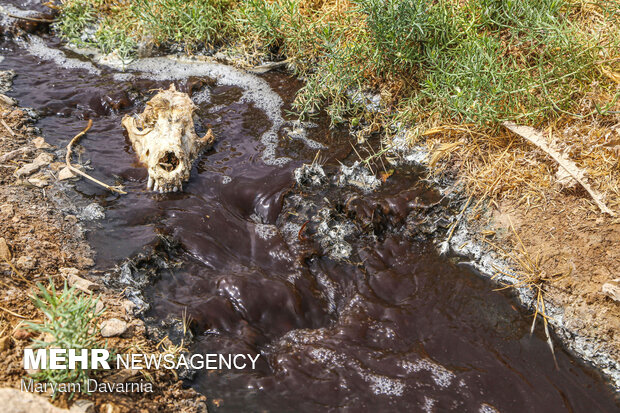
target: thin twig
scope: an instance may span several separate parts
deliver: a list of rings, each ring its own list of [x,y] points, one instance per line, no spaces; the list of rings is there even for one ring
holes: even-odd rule
[[[13,130],[9,127],[3,119],[0,119],[0,121],[2,124],[12,136],[15,136],[15,134]]]
[[[0,306],[0,310],[2,310],[18,318],[24,319],[28,319],[27,317],[23,316],[5,308]]]
[[[25,20],[35,22],[50,23],[52,23],[56,20],[49,19],[45,19],[35,18],[24,16],[18,16],[13,14],[7,13],[8,16],[12,18],[17,19]]]
[[[454,231],[460,222],[464,215],[466,210],[468,207],[473,197],[473,193],[468,199],[461,212],[454,224],[453,224],[451,229],[446,240],[446,243],[449,243],[453,235]]]
[[[103,187],[113,192],[121,194],[127,194],[119,187],[114,187],[106,184],[98,180],[76,168],[71,165],[71,161],[73,145],[77,143],[82,136],[86,134],[88,130],[92,127],[92,119],[89,119],[87,127],[81,132],[76,135],[70,142],[67,146],[66,161],[67,168],[71,171],[82,176]]]
[[[23,281],[27,284],[32,284],[32,282],[24,277],[11,261],[11,257],[3,257],[4,262],[8,265],[14,274],[16,275]]]

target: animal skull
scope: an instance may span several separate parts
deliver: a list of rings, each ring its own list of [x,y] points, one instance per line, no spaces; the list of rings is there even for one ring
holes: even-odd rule
[[[147,189],[162,192],[166,192],[182,190],[182,183],[188,181],[193,162],[201,151],[212,145],[214,137],[210,128],[203,138],[198,137],[194,129],[193,116],[196,107],[187,93],[177,92],[175,87],[173,83],[168,90],[159,92],[147,103],[144,112],[136,117],[126,116],[122,119],[122,124],[128,132],[129,138],[141,162],[147,166],[149,175]]]

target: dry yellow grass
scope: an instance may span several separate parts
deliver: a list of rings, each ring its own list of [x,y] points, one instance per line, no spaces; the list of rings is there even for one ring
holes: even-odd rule
[[[469,192],[482,199],[498,201],[504,199],[515,200],[529,208],[533,207],[544,208],[552,193],[565,190],[581,192],[581,188],[568,189],[557,177],[558,165],[545,153],[519,137],[505,130],[494,131],[483,131],[471,125],[446,125],[427,129],[414,139],[424,141],[431,152],[432,173],[437,174],[456,172],[466,185]],[[546,138],[562,151],[583,170],[593,188],[604,195],[607,204],[613,211],[620,212],[620,116],[616,115],[602,118],[581,119],[561,118],[549,124],[544,130]],[[593,211],[598,209],[584,193],[584,200]]]

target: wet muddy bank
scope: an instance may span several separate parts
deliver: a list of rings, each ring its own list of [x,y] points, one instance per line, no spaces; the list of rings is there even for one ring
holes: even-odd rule
[[[438,236],[435,240],[440,252],[474,268],[482,277],[493,280],[498,286],[513,285],[517,301],[525,308],[534,312],[536,307],[536,294],[530,287],[522,284],[518,276],[509,276],[523,270],[499,250],[482,241],[484,233],[493,233],[493,243],[500,243],[514,236],[514,227],[525,230],[520,235],[534,254],[549,260],[551,267],[542,267],[550,273],[565,270],[568,265],[569,278],[578,276],[576,280],[560,285],[545,285],[545,305],[549,322],[555,334],[554,343],[561,343],[577,356],[593,364],[609,378],[617,391],[620,387],[620,349],[616,336],[618,321],[616,304],[601,292],[601,281],[590,273],[610,273],[603,280],[614,278],[613,266],[615,250],[614,246],[620,229],[612,218],[595,214],[594,218],[583,213],[580,197],[573,194],[550,196],[548,209],[530,213],[529,208],[507,202],[495,207],[472,213],[476,199],[464,209],[467,198],[462,192],[457,171],[433,182],[451,196],[462,216],[450,237],[446,234]],[[394,152],[400,156],[398,164],[413,165],[423,168],[429,168],[430,154],[425,146],[410,147],[404,139],[408,131],[404,130],[394,138]],[[557,230],[567,225],[579,227],[581,233],[577,236],[568,231],[564,234]],[[570,290],[589,291],[588,297],[576,292]],[[574,260],[579,255],[588,256],[583,260]],[[541,239],[540,233],[547,233],[546,240]],[[562,261],[558,260],[557,255],[567,257]],[[604,248],[604,240],[610,243]],[[506,248],[511,248],[505,244],[499,244]]]
[[[184,372],[187,383],[212,398],[210,408],[223,411],[256,410],[285,411],[284,402],[302,411],[347,409],[365,411],[389,406],[395,410],[548,411],[555,408],[612,411],[617,407],[611,392],[599,375],[559,348],[557,371],[540,330],[530,339],[526,314],[512,306],[513,297],[496,291],[467,267],[438,256],[432,240],[446,230],[458,211],[458,199],[424,180],[416,168],[401,167],[383,183],[363,172],[341,168],[339,161],[352,168],[356,159],[347,131],[330,129],[325,118],[313,124],[299,124],[285,113],[299,82],[278,72],[259,77],[228,67],[195,59],[147,59],[121,73],[60,50],[56,39],[31,36],[2,43],[4,60],[0,65],[17,71],[13,96],[42,113],[38,124],[49,142],[61,148],[92,118],[94,126],[82,143],[81,163],[102,179],[123,185],[130,194],[120,197],[81,181],[58,184],[78,202],[99,204],[106,213],[90,222],[88,240],[98,253],[96,265],[104,281],[134,302],[153,338],[184,339],[189,351],[261,354],[257,371]],[[194,166],[190,182],[183,193],[155,194],[146,190],[146,177],[120,127],[122,114],[140,112],[154,89],[167,87],[171,81],[190,94],[199,108],[198,129],[212,127],[218,142]],[[312,163],[321,148],[321,174],[294,176],[298,166]],[[191,339],[184,331],[183,318],[190,318]]]
[[[197,412],[206,410],[204,398],[190,389],[184,389],[171,373],[153,372],[153,393],[129,397],[123,395],[81,394],[68,401],[66,393],[54,401],[55,407],[50,405],[47,397],[33,394],[26,398],[20,389],[25,375],[23,368],[23,352],[33,339],[44,340],[25,328],[24,321],[40,322],[41,314],[34,306],[31,297],[36,291],[35,283],[46,285],[51,282],[60,290],[65,282],[86,292],[95,292],[99,298],[98,308],[105,308],[103,320],[115,318],[127,329],[123,337],[108,338],[108,344],[120,350],[127,346],[141,345],[146,350],[155,351],[155,345],[146,341],[144,323],[126,312],[129,302],[115,291],[105,288],[100,276],[93,270],[95,254],[86,239],[86,234],[92,225],[92,221],[101,218],[102,209],[98,204],[75,198],[70,190],[56,182],[60,164],[55,156],[57,148],[46,142],[42,136],[43,132],[36,126],[37,110],[17,106],[15,102],[1,93],[0,98],[0,165],[0,274],[2,274],[3,294],[1,302],[0,326],[1,370],[2,403],[8,411],[31,411],[36,408],[67,412],[63,407],[74,405],[72,412],[99,411],[129,412],[138,409],[159,409],[163,406],[170,411]],[[113,382],[119,377],[96,372],[97,379]],[[2,91],[10,94],[11,86],[9,81]]]

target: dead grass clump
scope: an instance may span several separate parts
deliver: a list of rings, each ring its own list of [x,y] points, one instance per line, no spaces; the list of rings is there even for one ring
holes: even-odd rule
[[[483,132],[473,126],[461,125],[446,125],[429,129],[418,136],[416,140],[425,142],[431,153],[430,161],[434,174],[457,173],[466,186],[469,193],[479,198],[478,204],[504,200],[514,200],[528,208],[545,208],[552,195],[564,192],[580,195],[580,189],[576,183],[565,179],[558,164],[544,152],[521,138],[505,130]],[[544,132],[547,142],[572,161],[587,178],[589,185],[597,192],[603,195],[604,203],[615,213],[620,212],[620,116],[608,117],[598,119],[573,119],[564,117],[549,125]],[[589,210],[598,211],[597,206],[585,192],[582,197],[584,204]]]

